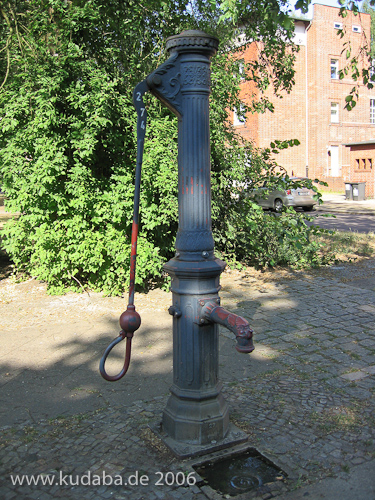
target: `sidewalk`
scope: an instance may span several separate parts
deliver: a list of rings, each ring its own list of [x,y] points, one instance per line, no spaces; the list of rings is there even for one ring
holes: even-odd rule
[[[132,359],[128,374],[118,383],[104,382],[98,372],[99,360],[106,346],[118,333],[118,317],[126,306],[121,298],[104,298],[99,294],[69,294],[59,297],[46,295],[44,285],[33,280],[17,284],[8,279],[0,281],[0,402],[0,496],[2,500],[35,499],[98,500],[111,498],[137,500],[197,500],[226,498],[202,484],[181,485],[181,474],[188,478],[199,459],[177,460],[149,428],[149,424],[159,422],[168,397],[172,376],[172,321],[167,311],[171,300],[170,293],[155,290],[146,295],[137,294],[135,301],[143,323],[134,338]],[[239,499],[318,500],[373,500],[375,496],[375,327],[375,261],[367,261],[363,264],[339,266],[314,272],[232,272],[222,274],[222,306],[249,319],[254,331],[256,350],[250,355],[241,355],[235,349],[235,340],[227,330],[221,330],[219,370],[232,421],[249,435],[248,444],[270,459],[288,476],[286,481],[279,481],[233,498]],[[12,485],[16,473],[40,480],[38,485]],[[123,346],[119,344],[117,364],[123,361]],[[99,481],[89,484],[89,475]],[[120,484],[121,477],[129,481],[127,485]],[[50,478],[54,484],[40,484]],[[373,276],[372,282],[360,278]],[[119,482],[109,484],[113,477]]]
[[[369,199],[361,201],[345,200],[345,194],[339,194],[323,193],[322,196],[323,204],[317,207],[317,210],[326,212],[339,213],[351,213],[371,215],[375,215],[375,199]]]

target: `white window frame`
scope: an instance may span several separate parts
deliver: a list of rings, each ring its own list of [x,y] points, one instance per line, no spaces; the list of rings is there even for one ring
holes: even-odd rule
[[[338,30],[342,29],[343,25],[343,23],[341,22],[334,22],[334,29],[338,29]]]
[[[375,124],[375,99],[370,99],[370,124]]]
[[[238,115],[237,110],[238,109],[234,108],[233,113],[233,126],[237,126],[244,125],[246,122],[246,118],[240,118]],[[240,114],[243,114],[244,110],[245,112],[245,107],[242,103],[240,109]]]
[[[355,33],[361,33],[361,26],[359,25],[352,25],[352,31]]]
[[[244,80],[245,80],[245,61],[243,58],[239,60],[239,72],[241,81]]]
[[[330,63],[331,79],[339,79],[339,60],[335,58],[330,58]]]
[[[371,79],[375,74],[375,59],[373,59],[372,58],[371,63],[369,70],[369,75]]]
[[[333,123],[339,123],[339,103],[334,101],[333,100],[330,104],[330,122]]]

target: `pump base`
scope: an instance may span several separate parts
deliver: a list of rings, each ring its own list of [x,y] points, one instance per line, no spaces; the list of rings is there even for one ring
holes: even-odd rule
[[[204,445],[197,445],[185,443],[174,439],[167,435],[163,429],[163,425],[160,421],[159,423],[150,424],[149,427],[163,442],[172,452],[176,457],[181,459],[200,456],[232,447],[245,442],[248,440],[248,435],[230,422],[226,437],[219,441],[213,441]]]

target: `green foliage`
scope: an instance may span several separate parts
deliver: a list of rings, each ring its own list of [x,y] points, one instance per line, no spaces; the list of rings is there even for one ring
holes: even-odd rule
[[[277,189],[296,188],[303,185],[315,191],[318,202],[321,196],[315,183],[308,179],[301,181],[293,181],[269,158],[277,146],[276,140],[271,149],[257,150],[249,146],[241,150],[242,158],[241,167],[229,172],[221,172],[219,179],[216,175],[213,185],[215,192],[213,209],[214,219],[214,234],[217,247],[225,259],[233,265],[245,264],[260,267],[272,267],[278,265],[287,265],[297,268],[317,266],[323,263],[319,251],[321,246],[316,237],[327,232],[315,225],[309,226],[307,222],[314,218],[304,213],[297,212],[293,209],[284,209],[281,215],[266,212],[251,199],[251,190],[261,185],[266,179],[270,190]],[[277,145],[284,149],[287,143],[281,142]],[[291,140],[291,145],[299,142]],[[231,218],[225,215],[231,213]]]
[[[297,213],[291,208],[280,216],[273,213],[265,212],[255,204],[249,206],[246,213],[239,214],[238,218],[228,228],[233,234],[231,241],[234,247],[227,257],[236,255],[240,262],[259,267],[289,266],[297,268],[322,265],[322,260],[319,254],[320,244],[313,238],[316,234],[320,234],[321,230],[315,226],[308,226],[306,222],[310,218],[304,214]]]
[[[371,19],[371,26],[370,30],[371,34],[371,47],[370,52],[371,58],[375,58],[375,12],[374,8],[370,4],[368,0],[363,3],[362,9],[363,11],[364,12],[370,15]]]
[[[27,10],[28,30],[23,30],[14,22],[14,30],[19,28],[20,43],[13,39],[11,64],[5,84],[0,95],[1,113],[0,161],[1,167],[1,185],[6,189],[8,210],[21,213],[20,217],[7,226],[3,232],[5,248],[11,256],[17,269],[47,281],[51,292],[60,293],[65,287],[77,289],[78,282],[86,284],[91,288],[113,294],[121,294],[128,280],[130,255],[130,237],[134,188],[135,144],[134,126],[136,117],[132,102],[132,90],[142,75],[139,68],[139,56],[148,44],[156,41],[144,29],[144,10],[134,4],[132,11],[138,22],[121,33],[121,40],[116,41],[115,24],[128,25],[127,11],[122,10],[123,17],[116,18],[115,3],[103,5],[98,2],[66,3],[56,2],[33,2],[36,11]],[[176,183],[176,123],[153,103],[149,114],[154,124],[150,127],[145,149],[137,277],[138,285],[160,277],[162,263],[171,255],[177,218]],[[139,31],[124,55],[120,48],[129,41],[136,26]],[[164,155],[159,154],[166,147]]]
[[[339,78],[342,80],[348,76],[356,83],[345,99],[345,105],[344,109],[351,111],[356,105],[359,98],[361,85],[367,86],[367,88],[372,89],[374,85],[375,77],[373,70],[374,46],[374,37],[375,29],[374,25],[375,19],[374,10],[375,0],[368,0],[361,5],[358,0],[338,0],[341,6],[339,14],[344,20],[347,17],[350,10],[354,16],[358,16],[358,23],[362,24],[360,13],[362,11],[371,15],[370,40],[365,33],[362,38],[360,47],[354,52],[349,34],[345,26],[337,31],[337,35],[344,40],[341,54],[345,54],[346,64],[339,72]]]
[[[297,142],[273,143],[269,151],[259,152],[239,140],[228,122],[227,109],[239,108],[238,90],[240,80],[236,60],[228,55],[236,49],[237,22],[245,23],[247,39],[265,42],[260,60],[249,66],[247,79],[254,81],[262,91],[273,85],[275,91],[290,89],[293,82],[293,61],[296,48],[289,44],[292,34],[292,24],[276,0],[236,4],[232,1],[236,23],[227,14],[225,2],[147,0],[142,3],[131,0],[10,0],[0,5],[0,75],[5,75],[0,85],[0,184],[7,194],[7,210],[20,213],[18,218],[7,224],[2,235],[4,246],[18,270],[47,281],[51,293],[61,293],[67,289],[80,289],[83,285],[110,294],[121,294],[126,287],[129,273],[130,241],[134,188],[136,115],[132,103],[132,93],[136,84],[161,63],[166,38],[185,29],[202,29],[219,37],[222,45],[212,64],[211,133],[213,197],[213,227],[218,250],[230,259],[268,265],[297,262],[298,251],[304,255],[300,262],[314,262],[313,246],[299,245],[311,232],[296,215],[289,213],[281,218],[267,217],[243,195],[233,196],[234,186],[255,183],[277,170],[270,160],[270,153]],[[162,278],[162,264],[172,256],[178,216],[177,195],[177,120],[151,96],[147,96],[148,124],[145,145],[140,206],[140,221],[137,269],[137,284],[143,286]],[[272,108],[271,104],[266,100],[253,105],[252,109]]]

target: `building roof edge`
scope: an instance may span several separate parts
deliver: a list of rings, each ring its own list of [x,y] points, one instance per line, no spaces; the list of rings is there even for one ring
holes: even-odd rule
[[[348,143],[344,143],[343,146],[349,147],[352,146],[364,145],[371,144],[375,144],[375,140],[367,140],[369,141],[364,141]]]

